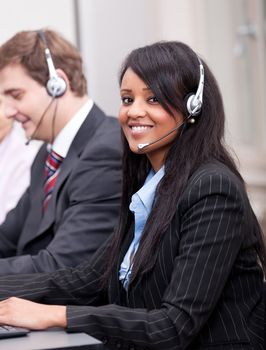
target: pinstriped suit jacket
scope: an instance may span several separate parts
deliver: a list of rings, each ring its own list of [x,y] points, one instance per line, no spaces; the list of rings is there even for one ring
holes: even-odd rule
[[[265,349],[264,339],[265,303],[263,296],[263,273],[257,262],[255,247],[257,243],[254,232],[258,229],[258,224],[240,181],[221,163],[215,161],[201,167],[191,178],[177,205],[176,214],[162,241],[153,268],[146,274],[136,279],[130,286],[126,294],[118,280],[118,271],[114,272],[110,280],[108,292],[102,291],[99,283],[102,272],[103,257],[109,245],[108,240],[99,250],[90,264],[87,262],[75,269],[67,269],[51,274],[20,276],[0,278],[0,294],[2,298],[13,295],[49,303],[68,304],[67,311],[68,331],[84,331],[104,341],[110,348],[131,349],[177,349],[246,349]],[[117,270],[133,237],[133,229],[122,244]]]

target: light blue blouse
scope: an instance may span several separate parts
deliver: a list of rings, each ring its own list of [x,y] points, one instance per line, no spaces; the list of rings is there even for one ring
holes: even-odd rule
[[[154,199],[156,189],[159,182],[164,175],[164,165],[156,174],[152,168],[148,175],[142,188],[132,196],[131,202],[129,207],[130,211],[134,214],[135,222],[135,226],[134,237],[124,258],[121,264],[119,274],[119,279],[122,283],[125,289],[127,290],[132,268],[132,258],[136,252],[138,248],[142,233],[148,217],[151,211]]]

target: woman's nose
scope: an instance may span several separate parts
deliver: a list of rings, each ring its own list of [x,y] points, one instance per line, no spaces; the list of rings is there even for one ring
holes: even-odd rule
[[[145,117],[147,114],[147,112],[143,105],[140,103],[133,103],[129,108],[127,112],[127,116],[129,117],[136,118],[141,117]]]

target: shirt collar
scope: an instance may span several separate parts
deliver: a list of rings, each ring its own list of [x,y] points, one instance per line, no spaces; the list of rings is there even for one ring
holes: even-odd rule
[[[68,122],[56,137],[53,143],[53,145],[48,144],[48,151],[52,147],[54,151],[62,157],[65,158],[72,143],[76,135],[82,124],[91,110],[93,105],[93,101],[89,98],[86,102],[78,111]]]
[[[142,188],[136,193],[139,197],[144,206],[148,212],[148,213],[151,211],[154,199],[156,189],[158,184],[163,176],[164,176],[165,170],[164,166],[163,166],[155,173],[153,169],[151,169],[148,175]]]

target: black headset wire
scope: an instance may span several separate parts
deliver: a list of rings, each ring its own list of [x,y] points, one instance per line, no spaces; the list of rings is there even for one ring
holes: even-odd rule
[[[55,123],[57,114],[58,104],[58,98],[57,100],[54,96],[53,99],[54,101],[55,99],[55,107],[52,120],[52,133],[51,144],[53,144],[55,137]]]
[[[51,101],[49,103],[43,113],[37,124],[37,126],[36,126],[34,131],[27,141],[26,144],[27,146],[30,142],[34,137],[40,126],[41,122],[42,122],[44,117],[51,106],[53,102],[55,99],[55,97],[52,97]]]

